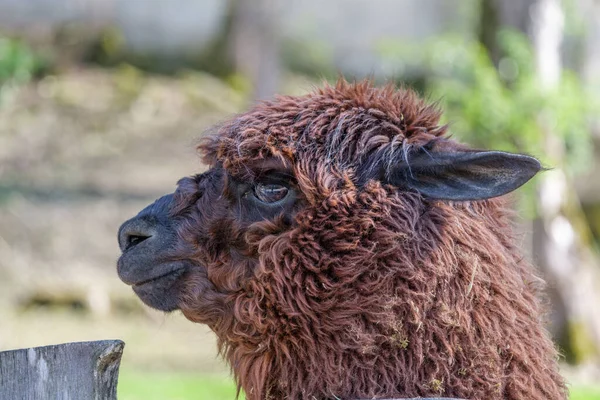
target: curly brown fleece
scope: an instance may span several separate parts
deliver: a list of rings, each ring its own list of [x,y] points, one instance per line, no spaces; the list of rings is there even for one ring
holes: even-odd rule
[[[208,324],[218,336],[220,349],[230,364],[238,384],[248,399],[342,399],[437,396],[471,399],[566,399],[566,389],[557,367],[557,353],[542,324],[539,296],[540,280],[519,253],[512,239],[510,222],[502,199],[466,202],[435,201],[375,180],[364,180],[359,166],[364,163],[364,156],[386,146],[404,151],[431,143],[445,136],[446,127],[439,125],[439,110],[421,101],[412,91],[373,87],[369,82],[350,84],[343,81],[302,97],[282,97],[260,104],[208,134],[199,147],[207,164],[222,172],[180,180],[173,217],[181,221],[178,234],[186,243],[173,251],[201,266],[188,275],[180,307],[188,319]],[[298,194],[294,208],[269,217],[247,216],[248,210],[231,208],[230,181],[250,179],[272,168],[293,176]]]

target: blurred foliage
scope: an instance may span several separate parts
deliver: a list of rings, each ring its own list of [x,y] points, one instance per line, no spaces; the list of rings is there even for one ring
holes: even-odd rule
[[[334,66],[333,53],[333,49],[321,42],[314,40],[297,40],[286,38],[282,47],[281,45],[281,58],[286,68],[292,72],[320,79],[336,80],[339,75]]]
[[[428,84],[430,93],[441,98],[447,121],[452,121],[452,130],[457,137],[476,146],[529,153],[541,159],[544,165],[552,167],[561,161],[550,159],[543,149],[546,133],[550,132],[565,143],[564,168],[570,173],[582,172],[590,163],[593,149],[590,132],[590,117],[600,109],[599,101],[586,91],[574,73],[565,70],[557,87],[547,90],[541,88],[536,73],[532,51],[525,37],[512,31],[502,31],[500,35],[500,43],[506,56],[500,62],[497,70],[490,60],[486,50],[477,42],[468,44],[442,41],[436,42],[428,53],[427,64],[434,72]]]
[[[159,56],[149,53],[134,53],[127,50],[123,33],[115,27],[106,27],[89,46],[83,54],[82,59],[83,63],[95,64],[107,68],[118,68],[123,65],[131,66],[141,71],[154,73],[171,75],[178,71],[183,66],[189,66],[190,60],[184,57],[181,60],[164,56]]]
[[[590,118],[600,110],[599,99],[585,89],[573,71],[565,70],[557,87],[547,90],[541,87],[536,73],[532,49],[526,37],[514,31],[506,30],[498,33],[504,56],[496,69],[486,50],[478,41],[466,41],[462,38],[442,37],[417,46],[394,47],[391,43],[384,43],[379,47],[384,57],[401,60],[407,59],[425,66],[426,75],[425,91],[432,97],[439,100],[444,111],[444,122],[450,124],[450,130],[455,137],[475,147],[525,153],[537,156],[547,168],[562,167],[570,176],[582,172],[591,164],[593,149],[590,127]],[[553,159],[543,150],[547,131],[563,142],[565,151],[562,159]],[[532,186],[530,184],[524,191],[526,199],[531,200]],[[533,211],[533,202],[528,200],[524,205],[526,211]]]
[[[34,53],[32,49],[23,42],[18,40],[0,36],[0,102],[10,89],[16,86],[27,82],[40,73],[45,67],[43,60]]]
[[[229,2],[218,32],[211,39],[208,43],[198,49],[189,49],[171,57],[164,54],[155,54],[151,52],[132,52],[127,49],[123,33],[115,26],[108,27],[101,32],[97,39],[90,47],[83,58],[84,62],[95,64],[105,67],[115,67],[125,63],[143,71],[168,75],[172,75],[186,69],[199,70],[224,79],[229,79],[235,72],[229,49],[229,44],[231,40],[233,21],[233,3]]]

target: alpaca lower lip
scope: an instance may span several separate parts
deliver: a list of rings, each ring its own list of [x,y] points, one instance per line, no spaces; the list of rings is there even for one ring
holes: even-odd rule
[[[157,282],[163,279],[165,279],[175,275],[181,275],[181,274],[185,268],[183,265],[179,267],[171,270],[167,272],[157,276],[137,282],[131,285],[133,288],[137,288],[148,284]]]

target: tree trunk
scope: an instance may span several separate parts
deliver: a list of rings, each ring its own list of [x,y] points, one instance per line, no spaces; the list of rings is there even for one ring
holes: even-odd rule
[[[280,41],[278,25],[279,25],[279,14],[280,0],[258,0],[254,1],[242,0],[232,0],[234,9],[233,14],[232,41],[231,46],[235,69],[250,80],[253,90],[252,96],[254,100],[266,99],[274,95],[278,88],[280,73],[279,45]]]
[[[479,35],[479,40],[488,51],[490,58],[497,68],[500,61],[504,56],[501,50],[496,36],[500,28],[505,27],[512,28],[522,32],[526,32],[529,25],[529,10],[537,0],[481,0],[480,6]]]

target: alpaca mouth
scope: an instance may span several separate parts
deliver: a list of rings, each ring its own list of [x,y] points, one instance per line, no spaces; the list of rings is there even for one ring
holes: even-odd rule
[[[162,271],[154,271],[155,273],[143,278],[129,283],[137,296],[145,304],[155,309],[168,312],[178,309],[179,297],[182,278],[188,269],[185,263],[178,262],[168,264],[159,269]]]
[[[132,285],[133,288],[137,288],[148,284],[155,283],[161,280],[166,278],[171,277],[176,274],[178,275],[182,275],[179,272],[184,269],[182,268],[175,270],[162,275],[139,282]]]
[[[173,282],[177,280],[184,272],[186,268],[185,265],[175,265],[166,272],[160,274],[156,276],[135,282],[131,283],[130,284],[134,290],[146,286],[161,283],[168,283],[167,281]]]

